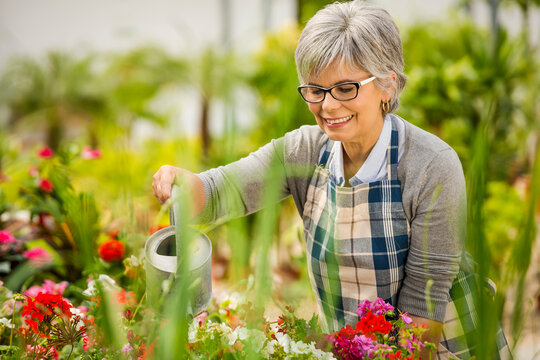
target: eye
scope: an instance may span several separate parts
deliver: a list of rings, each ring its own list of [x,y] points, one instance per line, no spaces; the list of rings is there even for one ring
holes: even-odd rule
[[[351,84],[344,84],[335,87],[334,90],[338,94],[349,94],[355,91],[356,91],[356,89],[355,85]]]
[[[323,92],[324,91],[320,89],[315,87],[309,87],[308,89],[307,87],[307,92],[311,95],[321,95]]]

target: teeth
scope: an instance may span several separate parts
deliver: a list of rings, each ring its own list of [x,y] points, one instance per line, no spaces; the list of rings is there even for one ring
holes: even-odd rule
[[[343,118],[332,120],[325,119],[326,122],[330,124],[336,124],[345,122],[351,119],[352,117],[352,115],[348,116]]]

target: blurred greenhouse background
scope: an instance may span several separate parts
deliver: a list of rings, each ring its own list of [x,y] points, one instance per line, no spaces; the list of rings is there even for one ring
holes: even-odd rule
[[[167,213],[152,196],[152,175],[162,164],[173,164],[197,172],[234,161],[298,126],[315,122],[296,90],[298,84],[293,54],[302,27],[312,14],[330,1],[316,0],[244,0],[160,1],[0,0],[0,230],[7,230],[23,241],[22,249],[8,251],[0,247],[0,277],[12,291],[22,291],[47,279],[74,284],[70,295],[79,300],[89,274],[107,273],[142,298],[145,276],[129,277],[125,263],[108,262],[95,250],[113,234],[125,245],[125,257],[141,258],[142,249],[151,229],[168,224]],[[493,278],[499,289],[491,311],[501,318],[517,359],[540,358],[540,241],[538,236],[540,179],[540,0],[482,0],[406,1],[371,1],[385,7],[400,25],[408,82],[402,95],[397,115],[441,137],[457,151],[466,173],[469,195],[469,238],[478,239],[467,246],[479,265],[479,273]],[[275,298],[285,303],[313,304],[303,246],[302,225],[291,200],[279,204],[271,232],[270,262]],[[203,228],[214,244],[214,280],[217,287],[234,287],[255,270],[256,239],[262,236],[257,214]],[[37,271],[30,268],[21,251],[38,247],[52,253],[52,261]],[[8,337],[0,331],[0,343]],[[49,147],[52,157],[41,151]]]

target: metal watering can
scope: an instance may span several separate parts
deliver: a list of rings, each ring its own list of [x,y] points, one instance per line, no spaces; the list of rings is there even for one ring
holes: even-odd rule
[[[205,310],[211,299],[212,292],[211,263],[212,244],[210,240],[205,234],[198,230],[186,227],[186,231],[193,232],[188,234],[177,234],[175,219],[181,219],[181,210],[177,200],[179,191],[178,185],[173,185],[171,196],[174,206],[169,210],[170,226],[157,231],[148,238],[145,245],[145,259],[147,300],[150,306],[157,310],[163,291],[163,281],[175,277],[177,269],[177,256],[184,251],[190,251],[189,258],[189,267],[188,278],[195,280],[189,301],[188,312],[194,316]],[[185,244],[185,239],[190,235],[193,239],[189,250]]]

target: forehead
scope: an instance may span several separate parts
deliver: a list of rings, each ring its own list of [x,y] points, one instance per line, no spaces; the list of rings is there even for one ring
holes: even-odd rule
[[[325,86],[329,86],[344,80],[354,81],[358,81],[369,75],[361,66],[354,64],[346,63],[336,60],[329,65],[319,70],[315,69],[307,80],[312,83]]]

